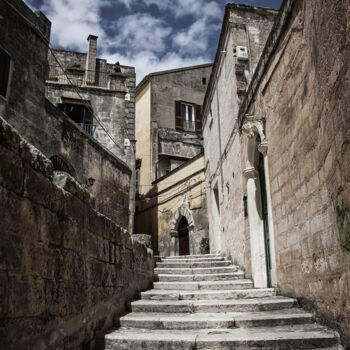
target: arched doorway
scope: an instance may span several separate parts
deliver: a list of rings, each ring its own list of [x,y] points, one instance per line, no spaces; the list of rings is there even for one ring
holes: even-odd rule
[[[270,193],[268,168],[267,147],[267,142],[261,122],[249,117],[243,126],[243,130],[248,134],[247,140],[246,167],[244,172],[247,182],[247,197],[251,252],[252,268],[252,272],[255,286],[259,288],[264,288],[268,286],[276,285],[276,266],[274,256],[274,242],[272,212]]]
[[[179,249],[179,255],[188,255],[190,254],[189,237],[189,231],[187,218],[183,216],[180,220],[179,224],[178,225],[178,229]]]
[[[171,247],[170,256],[193,254],[194,245],[193,238],[195,224],[191,210],[184,205],[186,204],[182,204],[176,211],[170,223],[170,235],[172,240]],[[181,238],[182,243],[179,242]],[[181,245],[184,248],[180,248]]]

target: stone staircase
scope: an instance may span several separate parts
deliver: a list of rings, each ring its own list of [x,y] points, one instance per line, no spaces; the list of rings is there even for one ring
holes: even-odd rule
[[[252,280],[245,279],[243,271],[221,256],[209,254],[163,258],[157,265],[155,272],[157,282],[154,283],[154,289],[141,293],[141,299],[130,304],[133,312],[121,318],[121,328],[105,336],[106,350],[166,350],[191,350],[268,349],[311,349],[338,350],[343,349],[339,344],[339,337],[337,333],[315,323],[311,314],[300,309],[294,299],[278,296],[273,288],[254,289]]]

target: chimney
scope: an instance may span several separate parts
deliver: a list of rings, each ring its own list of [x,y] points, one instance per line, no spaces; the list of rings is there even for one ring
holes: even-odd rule
[[[86,60],[85,75],[85,80],[86,84],[93,83],[95,83],[96,58],[97,42],[97,38],[99,37],[90,34],[87,39],[88,41],[88,47]]]

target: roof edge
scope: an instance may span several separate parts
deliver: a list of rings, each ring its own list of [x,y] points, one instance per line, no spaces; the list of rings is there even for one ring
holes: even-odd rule
[[[179,72],[189,70],[198,69],[213,66],[213,63],[207,63],[198,65],[190,66],[189,66],[178,68],[167,70],[155,72],[150,73],[144,77],[141,81],[136,87],[136,96],[142,89],[142,85],[144,85],[146,81],[149,81],[151,77],[161,75]]]

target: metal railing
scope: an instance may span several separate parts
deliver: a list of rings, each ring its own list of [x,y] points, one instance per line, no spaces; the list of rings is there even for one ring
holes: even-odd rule
[[[79,125],[81,129],[82,129],[94,138],[96,139],[96,125],[90,124],[81,123],[77,124]]]

